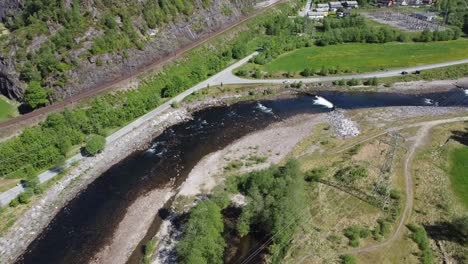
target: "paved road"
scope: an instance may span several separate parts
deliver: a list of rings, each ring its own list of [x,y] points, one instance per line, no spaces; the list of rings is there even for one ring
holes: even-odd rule
[[[375,77],[380,78],[390,77],[397,76],[401,76],[401,72],[405,71],[409,73],[416,71],[420,71],[425,70],[450,66],[468,63],[468,58],[466,59],[425,65],[395,69],[384,71],[350,75],[342,76],[333,76],[310,78],[306,78],[292,79],[288,78],[282,79],[246,79],[235,76],[232,72],[223,71],[223,76],[218,80],[214,80],[220,82],[221,80],[225,84],[254,84],[267,83],[278,84],[286,82],[298,82],[309,83],[322,82],[342,80],[357,79],[367,79]]]
[[[179,102],[189,95],[193,93],[209,86],[213,86],[223,84],[258,84],[265,83],[280,84],[286,82],[297,82],[301,81],[307,83],[331,81],[345,79],[363,79],[377,77],[384,77],[399,76],[402,71],[412,72],[418,70],[424,70],[455,65],[468,63],[468,59],[447,62],[441,63],[396,69],[387,71],[361,74],[342,76],[337,76],[313,78],[293,79],[245,79],[237,77],[233,74],[233,70],[248,62],[253,57],[259,54],[255,52],[233,64],[206,80],[183,92],[167,102],[129,124],[111,135],[107,138],[107,142],[111,143],[126,134],[152,119],[161,113],[170,108],[173,102]],[[9,190],[0,194],[0,206],[6,205],[25,189],[21,186],[17,186]],[[40,183],[44,182],[56,176],[61,171],[56,169],[51,169],[39,175]],[[85,158],[78,153],[77,155],[66,161],[62,169],[68,168],[71,164]]]
[[[180,94],[148,113],[142,116],[131,123],[112,134],[106,140],[108,144],[113,142],[145,123],[149,121],[166,110],[170,108],[173,102],[179,102],[189,95],[210,85],[220,85],[223,75],[244,64],[252,57],[259,53],[255,52],[243,59],[231,65],[221,72],[215,75]],[[51,169],[39,175],[38,177],[41,183],[42,183],[54,177],[63,170],[67,168],[72,164],[81,160],[84,158],[81,154],[77,154],[65,162],[65,164],[60,168]],[[21,192],[24,192],[24,188],[19,185],[11,189],[0,194],[0,207],[9,204],[11,200],[15,199]]]

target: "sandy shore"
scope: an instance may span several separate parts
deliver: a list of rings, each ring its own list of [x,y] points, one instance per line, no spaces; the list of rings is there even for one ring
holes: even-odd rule
[[[236,141],[225,148],[208,155],[201,160],[191,171],[187,179],[181,186],[178,196],[193,196],[202,193],[208,193],[223,180],[224,168],[231,162],[237,160],[244,160],[250,156],[264,157],[267,158],[265,162],[242,167],[238,172],[245,172],[265,168],[282,161],[293,149],[299,142],[312,133],[314,126],[325,121],[325,114],[303,114],[274,124],[263,130],[252,133]]]
[[[123,219],[119,224],[114,233],[111,243],[102,248],[93,258],[90,263],[97,264],[110,264],[125,263],[139,243],[144,237],[151,225],[158,212],[170,198],[174,194],[174,190],[169,186],[162,189],[155,189],[144,196],[137,199],[127,210],[127,212]]]

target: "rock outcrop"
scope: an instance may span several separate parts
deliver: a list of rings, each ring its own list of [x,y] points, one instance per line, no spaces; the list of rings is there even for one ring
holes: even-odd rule
[[[17,13],[23,5],[22,0],[0,0],[0,22],[4,22],[7,15]]]
[[[117,52],[90,56],[88,51],[92,47],[93,39],[103,34],[103,30],[91,27],[82,35],[73,39],[79,48],[69,51],[64,63],[74,66],[66,72],[67,83],[64,88],[56,85],[53,78],[42,81],[55,90],[56,99],[63,99],[100,86],[104,84],[135,73],[142,67],[169,55],[174,55],[177,50],[198,40],[213,32],[233,23],[239,19],[254,6],[255,0],[232,1],[228,0],[212,0],[208,8],[203,7],[202,1],[195,1],[195,11],[190,15],[181,15],[180,19],[175,20],[155,29],[149,29],[142,35],[149,40],[142,49],[132,48],[124,52]],[[0,89],[3,94],[13,99],[21,98],[23,92],[21,88],[27,85],[20,80],[17,70],[19,62],[6,58],[2,58],[0,53]],[[103,15],[93,0],[81,1],[82,6],[97,20],[101,19]],[[6,6],[10,7],[5,11],[0,11],[4,13],[13,12],[21,6],[21,0],[0,0],[0,7]],[[39,49],[44,40],[44,34],[32,38],[32,44],[27,47],[28,52],[33,52]],[[139,29],[144,28],[142,17],[132,17],[132,24]],[[52,23],[49,27],[50,37],[54,35],[60,26]],[[14,54],[8,56],[14,58]]]

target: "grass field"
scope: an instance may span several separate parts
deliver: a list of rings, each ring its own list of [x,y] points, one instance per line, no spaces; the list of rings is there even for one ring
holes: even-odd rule
[[[467,164],[468,158],[468,147],[464,147],[453,150],[450,157],[451,162],[450,173],[450,179],[452,188],[455,193],[460,200],[467,209],[468,207],[468,162]]]
[[[17,110],[15,106],[8,102],[5,98],[0,96],[0,121],[2,121],[8,119],[17,115]]]
[[[297,74],[307,68],[319,71],[323,67],[330,69],[338,69],[342,72],[367,72],[395,68],[435,63],[468,58],[468,40],[460,39],[462,40],[425,43],[397,43],[395,42],[383,44],[349,44],[335,45],[323,47],[312,47],[299,49],[282,55],[273,61],[262,66],[255,65],[259,68],[272,74],[273,76],[290,71]],[[250,68],[254,66],[251,64],[244,67]]]

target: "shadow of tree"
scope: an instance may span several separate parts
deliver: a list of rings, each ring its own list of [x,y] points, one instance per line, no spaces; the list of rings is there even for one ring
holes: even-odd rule
[[[455,242],[461,245],[468,245],[468,216],[466,216],[461,218],[455,219],[452,223],[448,222],[439,222],[432,225],[425,225],[424,227],[431,238],[435,240],[442,240]]]
[[[468,128],[466,128],[465,131],[452,131],[451,130],[452,134],[449,139],[454,140],[466,146],[468,146]]]

